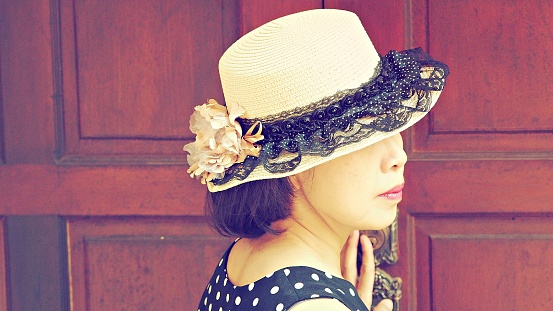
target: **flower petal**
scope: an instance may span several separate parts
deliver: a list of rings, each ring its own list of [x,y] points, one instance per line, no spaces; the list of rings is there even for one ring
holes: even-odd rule
[[[245,113],[245,109],[241,106],[236,103],[230,102],[228,103],[227,104],[227,108],[229,117],[229,121],[231,124],[235,122],[236,118],[240,117],[241,116]]]
[[[187,160],[190,166],[187,171],[191,177],[201,178],[202,184],[215,179],[219,179],[224,177],[226,169],[237,163],[243,162],[247,156],[259,156],[261,147],[253,143],[263,139],[261,124],[257,123],[251,127],[244,137],[242,137],[242,129],[236,119],[245,113],[245,109],[236,103],[231,103],[226,106],[220,105],[215,99],[210,99],[205,103],[196,107],[190,119],[190,129],[196,136],[196,140],[184,146],[184,151],[188,152]],[[257,129],[256,133],[252,132]]]

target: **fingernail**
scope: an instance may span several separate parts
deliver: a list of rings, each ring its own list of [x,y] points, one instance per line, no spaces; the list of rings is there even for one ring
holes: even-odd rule
[[[382,303],[383,303],[386,309],[392,311],[393,309],[393,304],[392,300],[388,299],[384,299]]]

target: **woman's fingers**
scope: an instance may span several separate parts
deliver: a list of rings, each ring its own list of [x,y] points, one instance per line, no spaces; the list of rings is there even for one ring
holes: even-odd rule
[[[341,270],[343,278],[355,285],[359,294],[359,296],[366,305],[370,307],[372,303],[372,297],[375,274],[375,264],[373,248],[369,238],[365,235],[360,235],[359,231],[353,231],[351,235],[348,238],[341,252]],[[393,302],[388,299],[383,299],[372,311],[393,311]],[[362,259],[362,263],[359,272],[357,266],[358,243],[361,243],[361,247],[363,252]]]
[[[343,278],[350,282],[355,286],[357,285],[357,279],[358,275],[357,266],[357,257],[359,238],[359,231],[356,230],[349,236],[342,250],[341,255],[341,270]]]
[[[363,252],[362,258],[362,262],[359,275],[359,279],[357,287],[358,292],[360,297],[366,305],[370,307],[372,302],[372,296],[375,274],[375,265],[373,249],[372,245],[369,239],[366,235],[361,235],[360,240]]]

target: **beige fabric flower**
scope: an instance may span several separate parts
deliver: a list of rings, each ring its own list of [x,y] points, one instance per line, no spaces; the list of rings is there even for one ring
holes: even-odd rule
[[[187,160],[190,167],[187,171],[191,177],[199,177],[204,184],[208,181],[224,177],[225,170],[235,163],[243,162],[247,155],[258,156],[261,149],[261,147],[253,143],[263,139],[261,132],[261,125],[259,124],[259,130],[254,134],[252,133],[256,125],[252,126],[243,138],[242,129],[236,119],[244,114],[245,110],[239,105],[230,103],[226,106],[220,105],[215,99],[209,99],[207,103],[195,107],[195,110],[190,119],[190,129],[196,136],[196,140],[184,146],[184,151],[188,152]]]

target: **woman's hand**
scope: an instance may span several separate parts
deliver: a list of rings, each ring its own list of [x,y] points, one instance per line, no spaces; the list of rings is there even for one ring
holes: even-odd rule
[[[367,307],[370,309],[372,302],[372,296],[375,274],[375,265],[373,247],[368,237],[364,235],[360,236],[359,231],[355,230],[348,238],[341,253],[341,268],[342,276],[356,287],[360,297]],[[393,305],[392,301],[388,299],[384,299],[372,310],[377,311],[393,311]],[[358,244],[360,240],[363,252],[362,263],[359,273],[357,267],[357,262]]]

